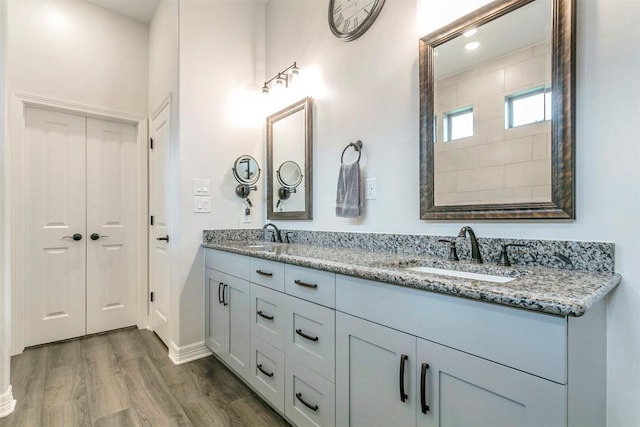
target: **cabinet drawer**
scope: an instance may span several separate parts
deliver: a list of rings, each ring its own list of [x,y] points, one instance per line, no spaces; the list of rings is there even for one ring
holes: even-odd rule
[[[451,296],[345,276],[336,275],[336,304],[337,310],[393,328],[450,347],[563,384],[567,383],[567,331],[565,318]]]
[[[250,258],[240,255],[232,253],[210,249],[205,249],[205,267],[213,269],[247,280],[250,280]]]
[[[287,356],[294,358],[317,373],[332,381],[335,377],[335,311],[288,295],[284,295],[287,313],[286,318],[286,326],[285,349]]]
[[[252,306],[251,315],[251,331],[253,335],[261,338],[280,350],[284,350],[284,337],[285,325],[284,294],[264,287],[256,284],[251,284],[251,291]]]
[[[313,372],[297,361],[287,356],[286,360],[285,397],[285,415],[298,426],[335,426],[335,387],[333,383]]]
[[[262,397],[266,399],[280,411],[284,412],[284,407],[285,389],[284,384],[285,376],[284,353],[270,345],[258,337],[252,334],[251,341],[251,364],[249,381],[260,393]]]
[[[284,264],[282,263],[254,258],[251,258],[250,264],[251,268],[250,272],[251,276],[251,281],[258,284],[283,292],[284,292]]]
[[[285,265],[285,293],[319,304],[329,307],[335,308],[335,273],[317,270],[291,265]]]

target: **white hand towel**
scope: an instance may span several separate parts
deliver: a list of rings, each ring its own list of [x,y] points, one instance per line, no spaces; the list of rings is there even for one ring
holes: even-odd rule
[[[353,218],[360,216],[362,212],[361,183],[359,163],[355,162],[351,164],[341,164],[340,168],[337,188],[336,209],[336,216],[340,217]]]

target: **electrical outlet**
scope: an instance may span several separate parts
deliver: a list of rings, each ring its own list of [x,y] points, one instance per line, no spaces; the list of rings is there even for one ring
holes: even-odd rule
[[[211,211],[211,197],[209,196],[194,196],[194,212],[197,213],[210,213]]]
[[[366,181],[365,187],[365,191],[366,199],[370,200],[371,199],[376,199],[377,197],[377,179],[375,178],[367,178]]]
[[[193,194],[198,196],[205,195],[210,195],[210,180],[206,179],[194,179],[193,182]]]
[[[242,210],[241,214],[242,216],[242,222],[245,223],[250,223],[251,221],[251,209],[247,206],[242,206]]]

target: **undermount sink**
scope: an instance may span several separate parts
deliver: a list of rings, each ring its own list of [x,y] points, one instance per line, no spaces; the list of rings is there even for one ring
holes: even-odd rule
[[[431,274],[454,277],[464,278],[496,283],[507,283],[516,279],[512,277],[491,275],[487,274],[475,273],[430,267],[421,266],[419,267],[414,267],[406,268],[406,270]]]

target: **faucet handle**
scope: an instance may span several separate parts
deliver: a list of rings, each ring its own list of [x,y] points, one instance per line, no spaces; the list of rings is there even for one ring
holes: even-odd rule
[[[276,242],[276,239],[274,230],[267,230],[267,233],[270,233],[270,241],[272,242]]]
[[[502,250],[501,250],[497,264],[499,266],[511,266],[510,260],[509,260],[507,248],[511,246],[514,247],[524,247],[528,246],[526,244],[510,243],[508,244],[502,244]]]
[[[288,232],[285,232],[285,243],[292,243],[291,240],[290,236],[294,234],[294,233],[290,231],[286,231]]]
[[[447,259],[450,261],[459,261],[459,258],[457,252],[456,244],[455,240],[451,239],[452,240],[444,239],[439,239],[438,241],[440,242],[449,244],[450,249],[449,254]]]

